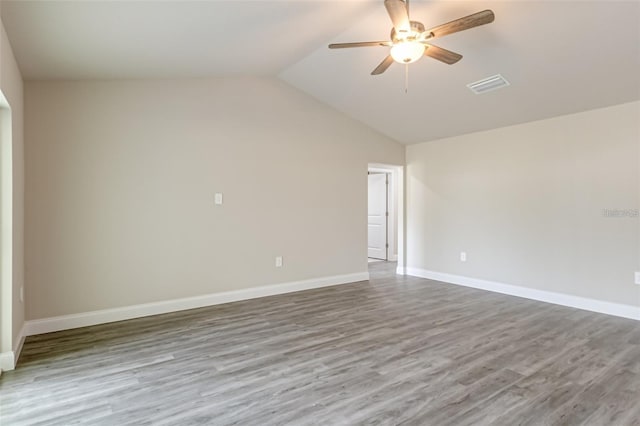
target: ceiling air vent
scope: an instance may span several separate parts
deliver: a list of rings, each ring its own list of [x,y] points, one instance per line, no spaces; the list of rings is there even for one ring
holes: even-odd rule
[[[467,87],[476,94],[480,94],[484,93],[504,87],[511,85],[506,79],[499,74],[493,76],[468,84],[467,83]]]

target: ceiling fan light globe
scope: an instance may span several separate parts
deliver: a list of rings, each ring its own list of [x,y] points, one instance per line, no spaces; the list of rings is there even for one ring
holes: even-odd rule
[[[403,64],[408,64],[416,61],[421,58],[424,54],[425,50],[425,46],[418,42],[403,42],[394,45],[391,49],[390,53],[393,59],[397,62]]]

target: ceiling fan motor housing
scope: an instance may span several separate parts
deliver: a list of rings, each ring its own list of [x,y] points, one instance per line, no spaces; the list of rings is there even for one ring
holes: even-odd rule
[[[424,31],[425,33],[425,28],[423,24],[417,21],[410,21],[410,31],[398,33],[395,28],[391,28],[390,39],[395,43],[410,40],[418,40]]]

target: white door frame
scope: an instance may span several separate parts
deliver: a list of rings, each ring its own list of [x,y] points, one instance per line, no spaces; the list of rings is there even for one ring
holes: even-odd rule
[[[368,163],[368,172],[376,172],[389,173],[391,183],[389,186],[389,224],[387,228],[390,249],[388,255],[388,261],[398,261],[398,272],[403,274],[405,266],[404,262],[405,244],[405,236],[404,225],[405,221],[404,204],[404,167],[400,166],[377,163]]]
[[[13,247],[13,167],[12,144],[12,124],[10,107],[4,95],[0,91],[0,218],[0,356],[0,370],[12,370],[15,362],[13,350],[12,310],[13,306],[13,257],[12,253]]]

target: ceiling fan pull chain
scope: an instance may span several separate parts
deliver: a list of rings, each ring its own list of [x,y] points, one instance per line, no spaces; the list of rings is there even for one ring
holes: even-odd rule
[[[408,93],[408,83],[409,69],[409,65],[407,64],[405,64],[405,93]]]

